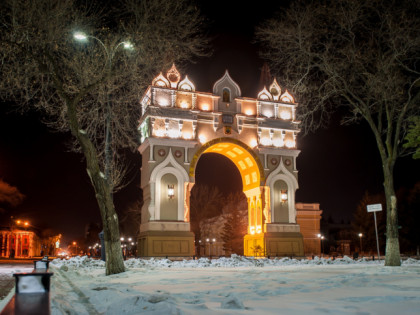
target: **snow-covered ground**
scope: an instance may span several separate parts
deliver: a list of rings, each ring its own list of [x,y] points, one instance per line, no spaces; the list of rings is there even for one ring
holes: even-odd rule
[[[51,290],[51,300],[52,314],[248,314],[420,314],[420,261],[411,259],[404,261],[402,267],[383,267],[383,261],[354,261],[347,257],[335,260],[314,258],[314,260],[274,259],[256,259],[235,256],[210,261],[206,259],[172,262],[165,259],[154,259],[148,260],[132,259],[125,261],[127,272],[105,277],[104,262],[83,257],[78,257],[67,260],[54,260],[49,267],[54,273]]]

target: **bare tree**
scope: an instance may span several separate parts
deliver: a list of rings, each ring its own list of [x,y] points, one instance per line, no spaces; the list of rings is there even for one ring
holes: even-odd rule
[[[394,189],[393,174],[395,162],[404,152],[402,141],[405,135],[409,117],[419,114],[420,86],[419,66],[420,58],[420,35],[419,2],[415,0],[387,1],[339,0],[341,1],[297,1],[275,18],[268,21],[257,29],[257,37],[264,47],[262,55],[270,61],[271,66],[284,81],[285,85],[292,87],[299,100],[300,115],[305,129],[312,130],[324,125],[332,113],[340,107],[346,112],[343,123],[356,123],[363,119],[368,124],[375,139],[378,151],[381,158],[387,209],[387,223],[386,266],[400,266],[396,198]]]
[[[0,62],[2,77],[0,81],[0,95],[3,100],[14,101],[21,110],[35,109],[45,114],[45,122],[56,130],[72,133],[74,140],[74,148],[85,156],[87,172],[93,185],[101,214],[106,248],[106,275],[124,272],[124,267],[119,238],[118,218],[113,204],[112,193],[126,183],[126,165],[124,159],[124,150],[137,148],[137,120],[140,116],[139,99],[151,77],[174,62],[180,66],[194,57],[205,55],[206,40],[200,31],[202,21],[196,8],[188,1],[146,0],[142,1],[128,0],[118,2],[118,7],[102,7],[75,0],[6,0],[1,3],[0,25],[1,29]]]
[[[201,227],[203,223],[206,219],[212,218],[218,216],[222,214],[223,197],[216,185],[213,187],[202,185],[195,185],[191,192],[190,205],[191,203],[190,217],[191,231],[195,233],[195,238],[196,246],[199,246],[200,241],[201,237]]]

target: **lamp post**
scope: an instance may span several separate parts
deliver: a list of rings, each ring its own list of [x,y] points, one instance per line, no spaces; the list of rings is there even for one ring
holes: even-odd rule
[[[74,247],[75,253],[76,256],[77,254],[77,242],[73,241],[73,243],[72,243]]]
[[[360,241],[360,252],[362,256],[362,240],[363,234],[361,233],[358,234]]]
[[[320,234],[317,234],[317,236],[320,240],[321,246],[321,258],[323,255],[323,243],[322,241],[324,240],[324,236]]]
[[[107,75],[110,75],[112,70],[112,65],[115,54],[120,46],[127,50],[130,50],[134,48],[133,44],[128,41],[123,41],[119,43],[114,47],[110,49],[98,38],[94,36],[85,34],[84,32],[76,32],[73,36],[75,40],[82,42],[86,42],[90,38],[94,39],[100,43],[105,52],[106,56],[105,68],[107,72]],[[110,177],[111,173],[111,166],[112,152],[111,143],[112,139],[111,126],[111,104],[110,97],[111,96],[107,95],[105,124],[105,177],[111,187]],[[112,191],[111,196],[112,198]]]
[[[206,242],[209,243],[209,258],[212,259],[211,250],[211,248],[212,244],[216,242],[216,239],[214,238],[210,239],[208,238],[207,237]]]

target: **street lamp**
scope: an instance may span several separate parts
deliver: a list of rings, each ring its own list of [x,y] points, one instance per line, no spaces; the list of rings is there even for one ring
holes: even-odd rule
[[[109,75],[112,69],[112,62],[116,52],[120,46],[127,50],[132,50],[135,46],[129,41],[123,41],[119,43],[113,48],[109,49],[105,45],[100,39],[94,36],[78,31],[73,34],[74,39],[81,42],[87,42],[88,38],[92,38],[99,42],[104,50],[106,54],[106,59],[105,68]],[[111,139],[111,104],[110,97],[107,93],[106,112],[105,125],[105,177],[110,185],[110,172],[112,156]]]
[[[72,243],[74,247],[75,251],[75,255],[77,255],[77,242],[73,241],[73,243]]]
[[[216,239],[214,238],[210,239],[208,238],[207,237],[206,242],[209,243],[209,256],[210,260],[212,258],[211,255],[211,248],[212,244],[216,242]]]
[[[358,234],[360,241],[360,252],[362,256],[362,240],[363,234],[361,233]]]
[[[322,242],[324,238],[324,236],[320,234],[317,234],[317,236],[320,240],[321,244],[321,258],[323,255],[323,242]]]

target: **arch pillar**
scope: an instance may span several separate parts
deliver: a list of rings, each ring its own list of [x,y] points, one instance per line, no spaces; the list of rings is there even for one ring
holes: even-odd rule
[[[141,210],[141,217],[140,232],[138,238],[138,256],[143,257],[190,257],[194,255],[194,234],[190,231],[189,214],[189,197],[192,186],[186,169],[188,165],[188,149],[195,147],[195,143],[166,139],[161,140],[149,138],[140,146],[139,150],[142,155],[141,186],[145,200]],[[150,160],[151,155],[154,159]]]

